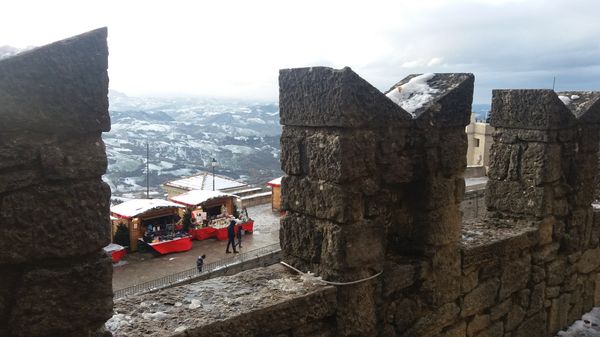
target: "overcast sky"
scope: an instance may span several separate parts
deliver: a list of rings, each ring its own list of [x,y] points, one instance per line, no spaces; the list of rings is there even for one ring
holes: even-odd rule
[[[479,0],[311,1],[247,1],[139,1],[125,0],[71,1],[57,0],[47,1],[3,0],[0,13],[0,44],[18,47],[38,46],[103,26],[109,29],[109,71],[111,88],[131,95],[184,94],[278,100],[277,76],[280,68],[311,66],[349,67],[381,90],[385,90],[408,74],[427,72],[473,72],[476,77],[475,103],[489,103],[492,88],[551,88],[553,77],[557,78],[556,90],[579,89],[600,90],[600,0],[555,0]]]

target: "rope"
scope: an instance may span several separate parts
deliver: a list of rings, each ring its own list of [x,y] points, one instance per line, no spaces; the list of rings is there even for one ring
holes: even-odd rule
[[[317,280],[324,283],[331,285],[342,286],[355,284],[367,281],[375,278],[379,276],[384,272],[382,271],[381,271],[376,274],[366,278],[358,280],[347,282],[337,282],[329,281],[317,278],[314,278]],[[304,275],[311,274],[309,273],[305,273],[287,263],[283,261],[280,261],[281,264],[295,271],[300,274]]]

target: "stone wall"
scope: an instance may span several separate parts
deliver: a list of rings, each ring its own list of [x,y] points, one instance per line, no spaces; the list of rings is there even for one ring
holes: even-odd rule
[[[106,28],[84,34],[28,51],[0,61],[0,318],[0,336],[86,336],[103,325],[112,313],[111,262],[100,249],[109,242],[108,225],[110,188],[100,180],[106,169],[107,161],[101,133],[109,130]]]

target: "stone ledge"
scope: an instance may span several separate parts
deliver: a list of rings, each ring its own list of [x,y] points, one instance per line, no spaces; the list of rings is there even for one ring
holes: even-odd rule
[[[290,274],[281,264],[269,267],[253,269],[230,277],[221,277],[197,283],[150,293],[139,296],[120,299],[115,302],[115,315],[106,324],[115,337],[138,336],[226,336],[246,336],[267,335],[291,330],[304,326],[308,323],[322,321],[336,314],[336,291],[334,287],[304,281],[297,275]]]
[[[462,240],[461,245],[462,249],[463,269],[478,264],[482,264],[515,251],[525,249],[536,244],[538,229],[532,227],[533,223],[529,224],[525,223],[517,223],[510,221],[504,221],[496,219],[492,222],[479,220],[471,221],[464,221],[462,231]]]

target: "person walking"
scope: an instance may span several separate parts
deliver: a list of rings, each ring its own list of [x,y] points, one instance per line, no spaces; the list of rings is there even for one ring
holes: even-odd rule
[[[230,253],[232,252],[229,250],[230,244],[233,249],[234,254],[239,252],[236,250],[235,235],[235,230],[236,220],[232,219],[229,224],[227,228],[228,234],[228,241],[226,251],[226,253]]]
[[[199,273],[201,273],[203,268],[204,260],[206,256],[204,253],[202,256],[199,256],[196,262],[197,268]]]
[[[238,244],[237,244],[239,248],[242,248],[241,243],[242,245],[242,231],[243,231],[241,223],[237,225],[237,234]]]

